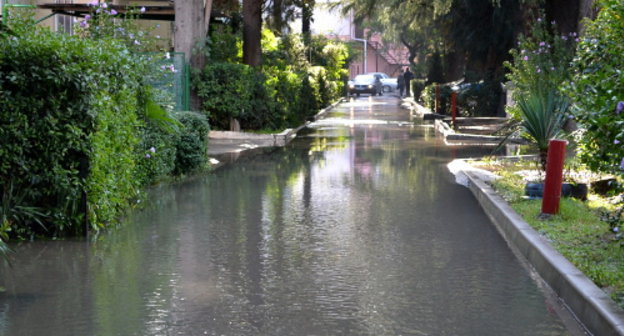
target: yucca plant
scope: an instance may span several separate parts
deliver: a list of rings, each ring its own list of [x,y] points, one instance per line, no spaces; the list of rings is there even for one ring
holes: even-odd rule
[[[562,132],[563,125],[566,120],[566,114],[570,106],[568,99],[560,94],[554,89],[538,89],[530,92],[525,96],[519,97],[518,104],[521,120],[520,125],[523,136],[536,145],[539,152],[540,162],[543,170],[545,171],[547,155],[549,141],[559,136]]]
[[[11,251],[6,243],[9,238],[9,233],[14,225],[21,225],[35,223],[47,230],[42,221],[47,217],[40,208],[31,206],[24,205],[26,196],[24,192],[18,191],[11,180],[0,187],[0,258],[7,260],[7,256]]]

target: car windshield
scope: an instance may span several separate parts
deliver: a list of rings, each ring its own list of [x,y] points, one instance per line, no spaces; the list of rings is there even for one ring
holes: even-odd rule
[[[370,73],[370,75],[377,75],[382,77],[380,78],[386,79],[384,78],[389,78],[389,76],[384,73],[380,73],[379,72],[375,73]]]
[[[355,77],[354,81],[359,82],[372,82],[375,80],[374,76],[370,75],[359,75]]]

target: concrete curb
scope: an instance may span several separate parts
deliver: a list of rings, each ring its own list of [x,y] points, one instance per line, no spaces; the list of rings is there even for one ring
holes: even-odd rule
[[[472,134],[458,133],[449,126],[444,120],[440,119],[435,119],[435,130],[440,133],[444,136],[446,140],[460,140],[467,141],[490,142],[499,142],[505,139],[505,137],[499,136],[484,135]],[[511,142],[515,143],[519,142],[516,140],[510,140]]]
[[[247,132],[223,131],[209,131],[209,139],[249,141],[253,141],[263,147],[281,147],[286,145],[295,138],[298,131],[310,124],[311,121],[309,121],[294,129],[290,128],[286,129],[279,133],[267,134],[259,134]],[[343,101],[343,98],[341,98],[329,106],[319,111],[312,119],[313,121],[317,120]]]
[[[594,335],[615,335],[624,336],[624,312],[599,288],[595,284],[558,252],[511,208],[491,187],[479,178],[478,174],[466,170],[461,172],[468,178],[468,187],[475,196],[485,212],[495,225],[504,238],[522,254],[542,278],[555,292],[584,326]]]

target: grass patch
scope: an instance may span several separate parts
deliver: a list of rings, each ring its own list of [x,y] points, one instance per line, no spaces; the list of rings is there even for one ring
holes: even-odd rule
[[[545,220],[537,218],[541,211],[541,199],[532,200],[524,198],[524,191],[525,179],[518,173],[527,167],[525,163],[512,164],[514,163],[496,164],[482,162],[479,166],[496,172],[502,178],[492,182],[494,188],[503,198],[507,200],[512,208],[526,220],[533,228],[550,241],[553,247],[564,256],[610,296],[624,310],[624,240],[613,231],[609,224],[600,219],[604,212],[615,210],[616,206],[606,198],[590,193],[586,202],[570,198],[561,198],[560,213]]]

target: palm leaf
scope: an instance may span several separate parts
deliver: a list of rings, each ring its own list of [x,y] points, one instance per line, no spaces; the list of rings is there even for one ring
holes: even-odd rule
[[[147,99],[145,107],[145,114],[148,120],[152,121],[160,127],[169,132],[178,132],[180,128],[185,126],[181,123],[172,115],[166,110],[150,99]]]
[[[527,96],[518,98],[518,104],[520,108],[522,119],[521,126],[526,134],[537,146],[541,150],[547,149],[549,140],[557,137],[561,134],[563,124],[565,121],[565,115],[570,105],[566,98],[558,94],[556,90],[551,89],[545,92],[541,90],[534,92],[530,92]]]

